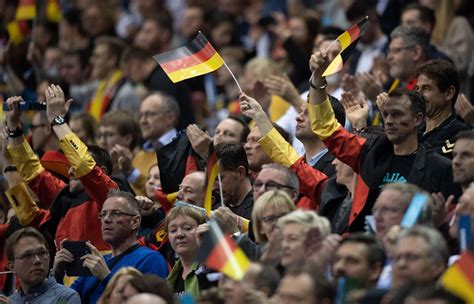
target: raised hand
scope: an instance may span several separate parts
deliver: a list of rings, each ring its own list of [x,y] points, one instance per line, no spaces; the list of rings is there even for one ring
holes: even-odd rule
[[[225,207],[219,207],[218,209],[213,212],[211,218],[215,218],[223,232],[227,234],[232,234],[239,231],[238,225],[238,221],[240,220],[238,215],[234,214],[229,208]]]
[[[474,107],[463,93],[460,93],[456,101],[455,106],[456,113],[467,123],[468,123],[472,126],[474,126]]]
[[[346,92],[351,92],[354,96],[358,96],[360,93],[361,92],[356,80],[356,77],[353,75],[348,74],[344,74],[341,81],[341,88]]]
[[[313,78],[312,80],[314,85],[318,87],[324,84],[323,76],[322,75],[330,63],[327,52],[314,52],[316,53],[312,54],[309,62],[309,66],[311,73],[312,71]]]
[[[291,81],[287,76],[280,76],[272,75],[265,79],[264,84],[266,89],[269,94],[279,96],[296,107],[301,107],[302,101],[299,95],[298,91]]]
[[[83,262],[83,266],[89,269],[93,275],[101,281],[111,272],[107,265],[103,257],[100,253],[95,246],[94,246],[89,242],[85,243],[90,249],[92,253],[82,256],[81,259]]]
[[[156,204],[154,201],[147,197],[143,196],[137,196],[134,198],[136,198],[139,204],[140,210],[140,215],[142,216],[146,216],[151,214],[155,209]]]
[[[209,149],[212,139],[209,135],[195,124],[190,124],[186,129],[186,134],[189,140],[194,151],[198,154],[203,158],[207,158]]]
[[[443,224],[448,221],[448,215],[450,207],[454,204],[454,199],[455,199],[454,195],[450,195],[447,199],[444,196],[441,192],[437,192],[439,193],[432,193],[431,195],[433,202],[433,223],[435,227],[439,227]]]
[[[359,87],[367,98],[372,101],[375,100],[378,95],[383,92],[383,88],[381,84],[377,82],[373,75],[369,73],[361,73],[356,76],[356,81]]]
[[[57,116],[62,116],[64,117],[67,113],[71,104],[72,98],[67,101],[65,99],[64,93],[61,88],[62,87],[52,84],[45,91],[46,102],[47,108],[46,112],[49,123]]]
[[[117,144],[111,149],[110,154],[113,162],[115,166],[117,166],[119,170],[125,174],[130,174],[133,169],[132,163],[133,157],[133,155],[130,149]]]
[[[354,129],[364,129],[367,125],[367,119],[369,115],[369,107],[367,101],[364,99],[360,100],[356,100],[351,92],[346,92],[341,95],[341,99],[340,101],[344,108],[346,116],[351,123]]]
[[[7,99],[6,103],[7,103],[9,110],[9,111],[4,112],[6,117],[6,121],[8,129],[13,130],[19,127],[20,125],[20,121],[21,113],[19,109],[19,103],[24,100],[19,96],[15,96]]]
[[[255,120],[255,118],[256,120],[258,115],[266,115],[263,110],[260,104],[254,99],[248,96],[244,93],[243,93],[239,96],[240,104],[240,108],[243,114]]]
[[[383,114],[384,107],[387,102],[389,98],[389,97],[388,93],[384,92],[380,94],[376,97],[376,103],[378,108],[381,114],[382,112]]]

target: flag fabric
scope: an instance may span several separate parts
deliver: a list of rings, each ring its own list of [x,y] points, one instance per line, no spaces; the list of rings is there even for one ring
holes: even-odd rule
[[[172,81],[174,83],[187,79],[209,73],[214,71],[221,67],[224,63],[224,61],[214,48],[208,41],[200,31],[195,39],[186,45],[164,53],[153,56],[153,57],[160,65]]]
[[[16,15],[15,19],[18,20],[31,20],[36,18],[36,1],[34,0],[20,0],[17,7],[16,11]]]
[[[27,21],[21,20],[14,20],[16,21],[9,22],[7,25],[7,30],[11,41],[13,45],[17,45],[24,41],[29,34],[30,32],[30,27]]]
[[[212,190],[215,180],[219,173],[219,167],[217,157],[212,143],[211,143],[206,171],[207,178],[206,179],[207,184],[206,185],[206,190],[204,202],[204,207],[206,211],[207,216],[211,216],[212,194]]]
[[[340,35],[337,39],[341,46],[341,50],[337,56],[332,61],[322,75],[325,77],[336,73],[342,69],[343,65],[348,59],[352,53],[358,42],[360,38],[365,32],[367,28],[368,24],[368,15],[357,24],[352,26],[346,31]]]
[[[47,20],[51,22],[58,23],[62,18],[62,14],[60,4],[58,0],[47,0],[46,9],[46,16]]]
[[[239,246],[233,241],[229,235],[224,235],[216,221],[213,220],[209,222],[209,231],[204,234],[201,247],[198,249],[197,258],[198,263],[202,263],[208,267],[223,273],[232,279],[240,282],[249,268],[250,263],[248,258]]]
[[[470,251],[465,251],[461,256],[459,260],[453,265],[447,269],[441,278],[441,282],[445,289],[451,292],[466,301],[466,303],[474,303],[474,254]]]

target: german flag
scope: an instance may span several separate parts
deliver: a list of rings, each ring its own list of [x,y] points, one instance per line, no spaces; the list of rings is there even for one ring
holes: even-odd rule
[[[219,167],[217,157],[214,150],[213,143],[210,147],[208,161],[206,171],[207,177],[206,194],[205,192],[204,206],[207,216],[211,216],[212,194],[212,190],[215,180],[219,173]]]
[[[9,36],[10,39],[13,45],[17,45],[24,41],[26,38],[30,33],[30,27],[27,21],[21,20],[14,20],[16,21],[9,22],[7,25],[7,29]]]
[[[352,53],[353,50],[356,46],[360,38],[365,32],[367,28],[368,24],[368,15],[357,24],[352,26],[346,31],[340,35],[337,39],[341,46],[341,51],[333,60],[323,74],[323,76],[328,76],[332,74],[336,73],[342,69],[343,65],[348,59]]]
[[[62,18],[62,14],[60,4],[58,0],[47,0],[46,9],[46,17],[48,21],[56,23],[60,22]]]
[[[232,279],[237,281],[241,281],[248,269],[250,264],[249,260],[242,250],[228,235],[224,235],[216,221],[211,221],[209,224],[209,231],[204,234],[202,244],[197,253],[197,261],[215,270],[223,273]]]
[[[457,262],[445,271],[445,272],[441,278],[441,282],[445,289],[451,292],[466,301],[466,303],[474,303],[474,254],[470,251],[465,251]]]
[[[187,79],[209,73],[214,71],[221,67],[225,62],[201,32],[199,32],[196,38],[188,44],[170,51],[153,56],[153,57],[160,65],[169,77],[174,83]]]
[[[17,7],[15,20],[31,20],[36,18],[36,1],[34,0],[20,0]]]

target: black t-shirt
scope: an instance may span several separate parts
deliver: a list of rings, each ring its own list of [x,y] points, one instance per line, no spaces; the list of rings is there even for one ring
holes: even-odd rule
[[[185,282],[182,277],[182,270],[183,272],[182,268],[179,274],[176,279],[174,286],[174,289],[173,289],[177,298],[181,298],[183,295],[185,291]]]
[[[400,155],[394,155],[384,176],[379,188],[383,188],[385,184],[398,182],[399,183],[406,183],[416,156],[416,154],[411,154],[409,155],[398,156]]]

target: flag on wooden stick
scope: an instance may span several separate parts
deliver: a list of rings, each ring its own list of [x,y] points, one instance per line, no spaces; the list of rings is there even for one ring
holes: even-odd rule
[[[186,45],[164,53],[153,56],[153,57],[160,65],[169,77],[174,83],[187,79],[212,72],[224,65],[224,61],[214,48],[209,42],[203,34],[199,32],[196,38]]]
[[[232,279],[237,281],[241,281],[248,269],[250,264],[249,259],[238,245],[233,241],[229,235],[224,235],[217,222],[214,220],[209,223],[209,231],[204,234],[201,244],[202,244],[197,253],[197,261],[204,264],[208,267],[223,273]]]
[[[343,65],[348,59],[352,53],[353,50],[356,46],[360,38],[365,32],[367,28],[368,24],[368,15],[357,24],[352,26],[346,31],[340,35],[336,40],[341,44],[341,50],[337,56],[333,60],[326,69],[323,74],[325,77],[336,73],[342,69]]]

